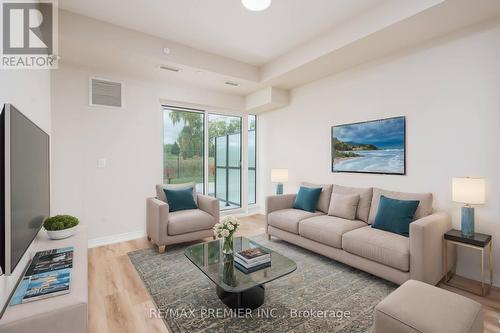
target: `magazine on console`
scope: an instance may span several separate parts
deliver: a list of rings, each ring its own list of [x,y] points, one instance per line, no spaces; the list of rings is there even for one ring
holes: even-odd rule
[[[65,248],[48,250],[38,252],[34,257],[23,278],[19,284],[11,300],[10,305],[14,305],[21,304],[55,296],[66,294],[70,292],[71,282],[71,269],[73,266],[73,247],[67,247]]]

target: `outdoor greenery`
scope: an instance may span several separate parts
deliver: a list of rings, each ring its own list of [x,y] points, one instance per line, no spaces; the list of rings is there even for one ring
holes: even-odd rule
[[[209,114],[207,124],[203,114],[196,112],[184,111],[172,109],[165,109],[164,115],[167,128],[169,130],[173,128],[174,132],[164,137],[169,141],[165,141],[163,148],[164,183],[177,184],[191,182],[195,182],[199,185],[204,183],[204,155],[208,155],[208,181],[211,186],[207,191],[212,191],[211,195],[213,195],[216,171],[215,164],[215,138],[231,135],[239,135],[242,130],[242,117]],[[256,130],[256,116],[249,116],[248,130]],[[204,149],[204,126],[207,126],[208,134],[208,146]]]
[[[181,124],[183,125],[182,129],[179,134],[177,140],[173,143],[164,144],[164,177],[168,183],[181,183],[193,181],[199,183],[203,183],[203,167],[204,163],[203,158],[204,151],[203,146],[203,119],[198,112],[171,111],[167,114],[174,125]],[[236,134],[241,132],[241,119],[238,117],[223,117],[219,118],[214,118],[209,121],[208,127],[209,137],[209,181],[215,177],[214,163],[215,149],[215,142],[213,138],[226,135]],[[251,117],[250,120],[249,128],[255,129],[255,117]]]
[[[358,157],[361,156],[357,154],[349,151],[348,152],[344,151],[335,150],[335,157],[342,158],[349,158],[354,157]]]
[[[76,217],[68,215],[55,215],[57,216],[50,217],[46,219],[43,225],[46,230],[50,231],[54,231],[68,229],[74,227],[79,224],[79,220]]]
[[[346,142],[339,140],[336,138],[334,138],[334,145],[335,151],[346,151],[367,150],[378,150],[380,149],[376,146],[372,144],[367,144],[352,142]]]

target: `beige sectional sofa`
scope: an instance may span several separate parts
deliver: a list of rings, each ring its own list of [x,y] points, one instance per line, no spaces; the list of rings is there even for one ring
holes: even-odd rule
[[[316,212],[313,213],[292,208],[297,194],[290,194],[268,197],[266,201],[266,233],[281,239],[401,285],[409,279],[417,280],[436,285],[444,275],[443,260],[443,234],[452,228],[450,217],[445,213],[433,211],[432,204],[433,199],[431,193],[409,193],[389,191],[376,188],[358,188],[335,185],[302,184],[311,187],[323,187],[318,203]],[[410,225],[409,237],[377,229],[371,227],[376,215],[381,194],[390,198],[406,200],[419,200],[420,203],[415,214],[415,219]],[[352,220],[330,215],[333,207],[333,197],[337,194],[358,194],[360,199],[354,219]],[[450,267],[454,260],[454,248],[448,250]]]

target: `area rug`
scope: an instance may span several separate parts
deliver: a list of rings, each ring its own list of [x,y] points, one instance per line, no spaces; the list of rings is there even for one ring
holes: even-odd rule
[[[131,252],[128,255],[157,306],[151,315],[164,319],[171,332],[175,333],[216,332],[244,333],[249,332],[263,333],[290,332],[355,332],[364,333],[373,331],[373,321],[374,307],[398,286],[392,283],[283,241],[277,240],[268,241],[264,234],[251,238],[259,243],[283,254],[296,262],[298,270],[286,276],[266,284],[265,302],[260,308],[248,313],[233,313],[220,301],[215,292],[215,285],[183,255],[186,246],[171,246],[165,254],[160,254],[154,249],[147,249]]]

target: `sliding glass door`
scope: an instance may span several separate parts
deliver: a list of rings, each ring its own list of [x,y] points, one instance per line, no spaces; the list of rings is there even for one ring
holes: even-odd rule
[[[208,114],[209,155],[209,195],[218,198],[221,203],[221,210],[237,208],[241,207],[241,158],[242,138],[241,133],[242,121],[241,117],[212,114]]]
[[[256,115],[251,115],[244,117],[211,113],[207,111],[176,107],[163,106],[163,115],[164,130],[163,137],[163,176],[165,184],[178,184],[196,182],[196,192],[219,198],[221,210],[244,208],[256,202]],[[243,142],[248,142],[245,148]],[[241,189],[245,189],[244,196]]]
[[[169,184],[178,184],[191,182],[195,182],[197,192],[204,193],[204,132],[205,128],[204,113],[199,111],[179,108],[165,107],[163,110],[164,134],[163,145],[163,165],[164,183]]]

